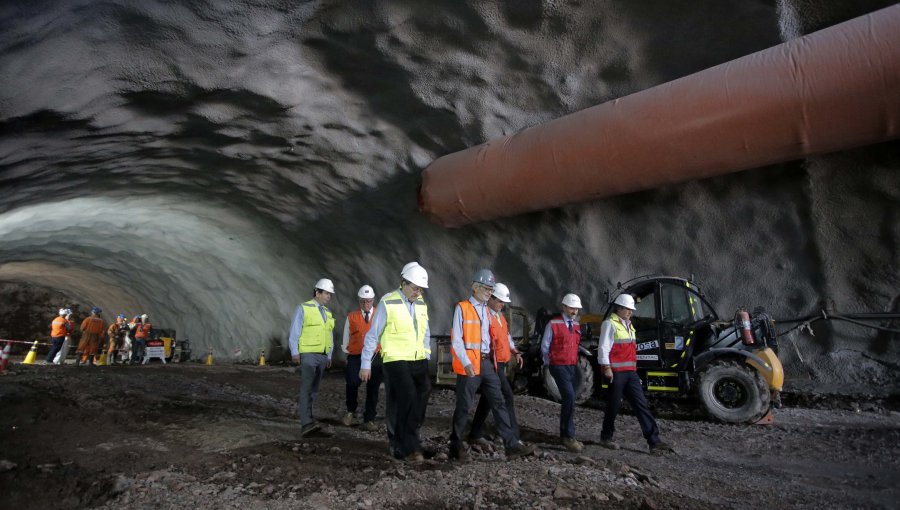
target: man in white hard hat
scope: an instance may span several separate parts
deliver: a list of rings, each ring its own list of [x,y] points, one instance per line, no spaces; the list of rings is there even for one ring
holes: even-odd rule
[[[342,351],[347,354],[347,360],[345,376],[346,380],[346,412],[342,418],[343,425],[350,426],[358,406],[358,391],[361,384],[359,373],[361,366],[361,355],[364,343],[364,337],[371,327],[374,311],[374,289],[368,285],[363,285],[358,291],[358,299],[359,307],[347,314],[343,332]],[[377,430],[375,423],[376,411],[379,390],[382,380],[382,363],[376,348],[376,355],[373,360],[371,378],[366,384],[366,393],[365,410],[363,416],[363,429],[371,432]]]
[[[71,334],[71,324],[66,320],[66,316],[72,312],[66,308],[62,308],[58,310],[58,316],[51,322],[51,339],[52,345],[44,363],[53,363],[56,356],[61,350],[67,336]]]
[[[575,438],[574,413],[577,375],[576,370],[581,333],[580,326],[577,317],[582,306],[580,298],[574,294],[566,294],[562,300],[562,314],[554,317],[547,324],[542,337],[541,350],[544,364],[548,369],[560,392],[561,398],[560,431],[561,442],[571,452],[580,452],[584,445]]]
[[[496,283],[495,275],[488,269],[480,269],[473,275],[471,288],[473,292],[468,299],[457,303],[452,320],[451,339],[452,366],[456,376],[456,404],[451,426],[450,443],[450,457],[463,461],[468,460],[468,454],[463,443],[468,422],[470,410],[474,402],[476,392],[480,389],[483,397],[487,398],[494,417],[495,425],[504,443],[507,459],[533,454],[535,447],[521,443],[511,424],[499,378],[491,356],[492,343],[490,333],[491,315],[487,304]]]
[[[639,422],[643,435],[647,442],[651,453],[660,454],[674,451],[671,447],[659,439],[659,430],[643,392],[641,381],[636,371],[637,366],[635,332],[631,319],[635,306],[635,301],[632,295],[622,293],[614,299],[613,313],[602,323],[600,331],[600,347],[598,353],[598,361],[602,369],[604,377],[610,381],[607,391],[607,401],[601,433],[600,445],[612,449],[618,449],[619,445],[612,440],[615,430],[614,423],[622,402],[623,397],[628,400]]]
[[[507,365],[514,355],[518,367],[522,369],[524,361],[522,356],[518,351],[510,333],[508,324],[502,312],[504,306],[511,301],[509,288],[502,283],[496,282],[487,304],[490,314],[491,355],[501,386],[501,390],[506,406],[511,428],[516,436],[521,437],[520,431],[515,413],[514,394],[507,375]],[[482,393],[470,426],[469,441],[485,446],[483,427],[491,409],[488,399]]]
[[[313,418],[313,406],[317,396],[320,382],[326,369],[330,367],[333,347],[333,331],[335,323],[333,315],[326,306],[334,293],[334,285],[330,279],[322,278],[315,285],[313,298],[297,307],[292,322],[288,341],[293,362],[300,365],[299,370],[301,377],[298,412],[301,424],[301,435],[306,435],[316,431],[326,435],[331,433]]]
[[[386,391],[386,413],[388,436],[392,455],[396,458],[416,462],[424,459],[418,431],[424,418],[431,387],[428,365],[430,357],[430,331],[427,305],[421,298],[424,289],[428,288],[428,272],[420,265],[410,263],[403,269],[399,288],[383,296],[376,307],[371,326],[364,339],[359,376],[362,381],[368,382],[372,376],[372,364],[376,349],[380,345]]]

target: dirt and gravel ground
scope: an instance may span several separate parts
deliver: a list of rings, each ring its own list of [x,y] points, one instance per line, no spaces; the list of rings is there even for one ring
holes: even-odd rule
[[[781,409],[772,426],[738,426],[710,423],[670,405],[657,405],[663,437],[676,446],[677,454],[659,457],[649,455],[633,416],[620,417],[618,437],[624,448],[614,452],[597,446],[602,410],[581,406],[577,411],[578,436],[588,445],[581,454],[568,453],[556,442],[559,405],[537,397],[518,396],[517,408],[525,439],[539,445],[539,456],[507,462],[501,452],[476,452],[467,465],[446,460],[446,441],[454,397],[451,388],[434,388],[422,437],[435,454],[420,464],[405,463],[389,459],[383,425],[374,433],[340,425],[336,419],[343,403],[344,380],[338,371],[326,375],[316,415],[332,425],[334,438],[301,438],[295,416],[298,377],[291,368],[186,364],[113,367],[35,366],[14,365],[0,381],[0,508],[218,508],[594,508],[610,505],[619,508],[895,508],[900,496],[900,417],[890,400],[864,401],[789,394],[786,402],[804,406]]]

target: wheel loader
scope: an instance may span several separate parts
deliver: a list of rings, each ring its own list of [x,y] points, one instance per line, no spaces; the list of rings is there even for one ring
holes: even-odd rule
[[[783,380],[783,369],[777,355],[777,341],[774,323],[764,309],[757,309],[750,313],[740,309],[733,320],[722,320],[697,285],[688,279],[666,276],[640,277],[618,287],[609,297],[610,304],[602,315],[585,314],[580,317],[582,333],[577,370],[576,403],[582,403],[607,386],[597,365],[600,325],[613,311],[612,300],[622,292],[635,296],[636,306],[632,319],[636,332],[637,370],[646,391],[651,395],[696,396],[712,419],[730,423],[754,423],[771,419],[770,408],[779,403]],[[525,352],[526,363],[522,370],[512,371],[509,375],[516,389],[542,387],[550,398],[559,402],[559,392],[548,370],[542,366],[540,343],[544,327],[554,314],[540,309],[536,315],[532,334],[518,340],[520,351]],[[511,321],[527,320],[521,309],[513,309]]]

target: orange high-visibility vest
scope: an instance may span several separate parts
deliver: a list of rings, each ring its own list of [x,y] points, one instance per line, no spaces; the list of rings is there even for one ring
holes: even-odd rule
[[[357,355],[361,354],[364,344],[364,339],[371,327],[371,322],[374,316],[375,307],[369,313],[369,323],[366,322],[362,310],[357,309],[347,315],[348,321],[349,333],[347,350],[349,355]],[[376,354],[380,349],[380,345],[376,347]]]
[[[490,323],[490,333],[492,349],[494,356],[495,363],[507,363],[511,358],[511,349],[509,343],[509,329],[505,317],[501,314],[490,313],[491,320]]]
[[[134,335],[135,339],[146,339],[148,336],[152,328],[152,324],[148,323],[143,324],[139,323],[135,326],[135,331]]]
[[[476,375],[480,375],[481,347],[481,321],[479,316],[473,305],[467,300],[458,303],[462,313],[462,323],[463,341],[467,356],[473,367]],[[452,358],[453,356],[452,365],[454,372],[458,375],[466,376],[466,372],[462,362],[458,359],[455,351],[451,347]]]
[[[56,338],[63,337],[67,335],[69,330],[68,328],[69,322],[62,316],[58,316],[52,321],[51,328],[51,337]]]

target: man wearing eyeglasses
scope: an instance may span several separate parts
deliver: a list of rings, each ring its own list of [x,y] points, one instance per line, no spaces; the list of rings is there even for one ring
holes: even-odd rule
[[[501,388],[501,383],[491,356],[492,343],[490,334],[491,312],[487,305],[496,282],[494,275],[489,269],[480,269],[473,276],[471,298],[458,303],[454,312],[451,335],[453,369],[456,374],[456,405],[453,417],[450,439],[450,457],[462,461],[468,460],[468,455],[463,442],[471,408],[477,391],[481,390],[483,398],[487,398],[499,433],[503,440],[508,460],[534,453],[534,446],[522,443],[512,425]]]
[[[376,307],[371,326],[364,339],[359,377],[364,382],[371,381],[373,358],[379,345],[386,390],[386,416],[388,435],[392,455],[396,458],[418,463],[424,459],[418,432],[424,418],[431,387],[428,366],[430,355],[430,331],[427,305],[422,298],[423,290],[429,287],[427,271],[417,263],[410,263],[404,267],[399,288],[383,296]]]

